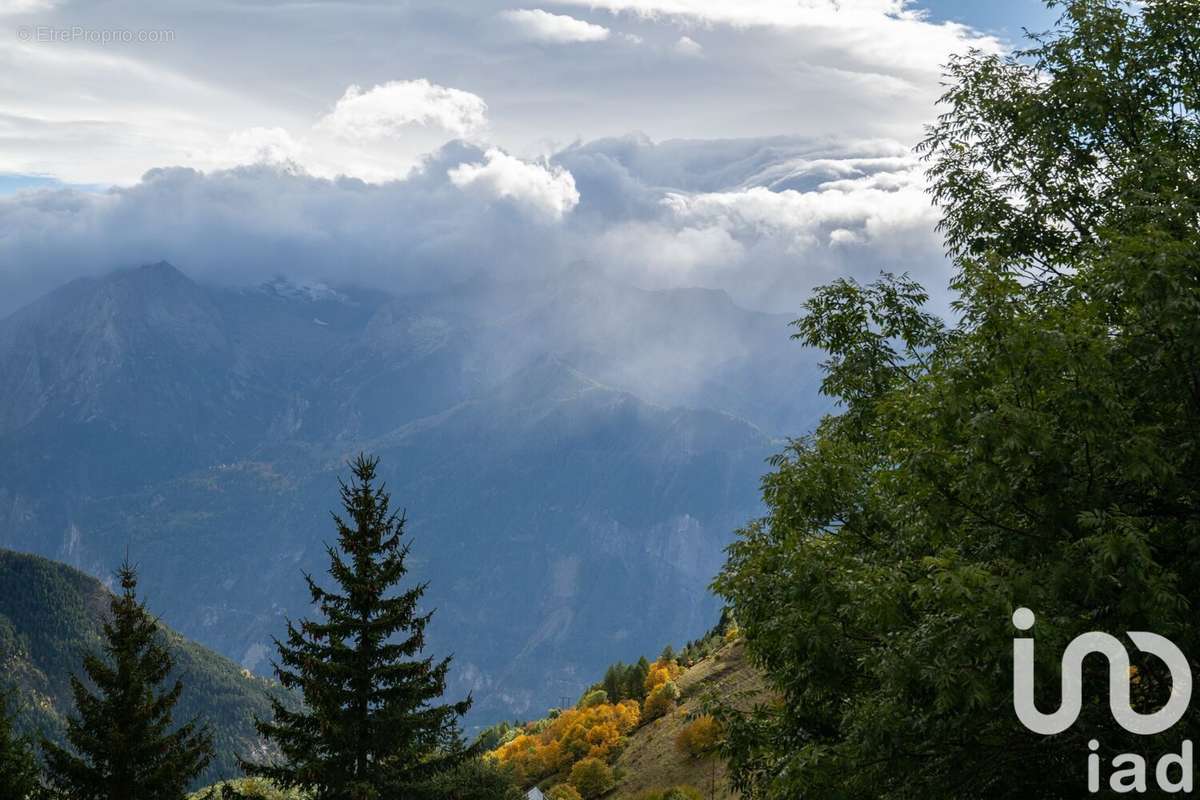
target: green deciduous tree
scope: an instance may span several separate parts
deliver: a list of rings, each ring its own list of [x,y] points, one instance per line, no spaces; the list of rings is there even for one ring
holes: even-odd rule
[[[420,614],[419,603],[426,587],[423,583],[396,591],[407,570],[408,543],[402,541],[405,519],[391,510],[388,492],[375,485],[377,460],[360,455],[352,464],[353,482],[340,488],[345,517],[335,515],[338,547],[328,547],[330,574],[341,591],[324,590],[310,575],[305,578],[321,619],[289,623],[286,641],[276,643],[279,655],[277,675],[284,687],[301,691],[306,708],[294,712],[276,701],[272,721],[260,721],[259,731],[279,748],[283,759],[269,764],[245,764],[249,773],[270,779],[282,787],[308,790],[316,800],[377,800],[423,796],[431,780],[464,760],[456,720],[470,708],[470,699],[445,706],[435,702],[444,694],[449,658],[436,662],[421,655],[431,614]]]
[[[137,572],[126,562],[117,573],[122,592],[111,599],[110,616],[103,626],[105,641],[102,655],[89,654],[82,663],[91,688],[76,677],[71,678],[77,716],[68,720],[67,737],[71,750],[42,740],[50,788],[68,800],[184,800],[187,788],[214,756],[210,731],[193,720],[172,730],[172,712],[184,688],[178,680],[167,690],[160,690],[174,666],[156,618],[151,616],[136,596]]]
[[[1087,740],[1096,737],[1106,760],[1116,752],[1164,753],[1198,732],[1194,712],[1161,737],[1133,737],[1117,727],[1108,711],[1107,667],[1100,657],[1085,664],[1085,697],[1080,722],[1059,736],[1041,737],[1022,728],[1012,709],[1012,610],[1025,605],[1037,613],[1038,707],[1059,707],[1058,660],[1067,641],[1086,631],[1152,631],[1171,638],[1185,653],[1200,654],[1200,560],[1200,104],[1200,3],[1078,0],[1065,4],[1058,27],[1012,58],[972,52],[952,62],[944,112],[922,146],[955,270],[956,322],[946,328],[924,311],[924,292],[906,279],[887,276],[870,287],[843,280],[816,293],[798,324],[798,338],[828,352],[823,387],[843,408],[779,456],[763,484],[769,515],[743,530],[714,586],[731,604],[753,656],[781,698],[749,715],[724,713],[733,780],[750,798],[1061,798],[1086,796]],[[1164,701],[1170,682],[1162,663],[1141,653],[1135,697],[1143,712]]]
[[[16,800],[26,800],[33,797],[40,787],[38,764],[29,740],[15,734],[13,712],[15,691],[3,689],[0,693],[0,787],[3,791],[2,796]]]
[[[602,688],[587,690],[577,703],[577,708],[584,709],[599,705],[605,704],[610,702],[607,692]]]
[[[602,760],[588,757],[578,761],[571,769],[569,779],[570,783],[585,800],[597,797],[609,790],[614,784],[614,775],[611,767]]]

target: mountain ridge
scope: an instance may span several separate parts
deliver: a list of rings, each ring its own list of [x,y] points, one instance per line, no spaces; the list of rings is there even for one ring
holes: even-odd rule
[[[268,670],[271,637],[308,608],[300,572],[318,572],[340,469],[360,449],[377,454],[397,503],[410,509],[415,578],[431,581],[429,605],[441,609],[429,631],[432,652],[458,654],[450,691],[477,693],[474,724],[517,715],[577,689],[596,666],[665,638],[694,636],[718,610],[705,590],[733,530],[760,511],[757,479],[785,421],[753,397],[786,407],[807,384],[802,357],[793,375],[774,367],[798,353],[779,318],[744,311],[712,293],[646,291],[608,284],[601,314],[580,286],[515,287],[502,300],[485,281],[439,298],[408,297],[338,286],[234,288],[197,284],[171,265],[161,263],[71,284],[0,323],[0,375],[37,373],[42,384],[9,382],[0,391],[0,419],[28,421],[0,428],[0,545],[47,555],[97,575],[107,575],[126,546],[147,566],[142,585],[165,601],[161,613],[175,628],[254,670]],[[93,360],[87,330],[114,329],[103,381],[77,381]],[[729,353],[757,353],[749,384]]]

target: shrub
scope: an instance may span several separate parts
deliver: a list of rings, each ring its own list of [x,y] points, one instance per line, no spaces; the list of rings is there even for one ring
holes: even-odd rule
[[[241,778],[214,785],[189,796],[190,800],[301,800],[305,796],[297,790],[281,790],[268,781],[258,778]]]
[[[689,785],[680,785],[667,790],[662,796],[662,800],[703,800],[703,795],[699,789]]]
[[[580,699],[576,708],[584,709],[608,703],[609,699],[607,691],[601,688],[592,690],[585,693]]]
[[[570,784],[563,783],[553,787],[545,793],[546,800],[583,800],[578,790]]]
[[[704,800],[704,795],[695,787],[688,785],[680,785],[666,789],[651,789],[643,790],[632,796],[629,800]]]
[[[612,787],[614,780],[612,769],[604,762],[595,758],[585,758],[574,765],[571,770],[569,780],[572,786],[577,789],[582,798],[596,798]]]
[[[669,681],[659,685],[650,693],[645,702],[642,713],[642,721],[654,720],[667,714],[673,707],[680,694],[679,689],[673,681]]]
[[[676,745],[679,750],[694,758],[698,758],[712,751],[716,746],[721,734],[719,723],[712,716],[704,715],[688,723],[679,733],[676,738]]]

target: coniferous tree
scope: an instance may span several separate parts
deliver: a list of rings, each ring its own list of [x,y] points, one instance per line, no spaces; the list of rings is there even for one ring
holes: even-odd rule
[[[156,620],[136,598],[137,572],[126,562],[118,572],[122,592],[111,599],[109,620],[104,623],[103,657],[93,653],[85,657],[83,666],[94,692],[75,676],[71,682],[78,717],[67,720],[67,738],[74,752],[42,739],[50,788],[69,800],[183,800],[188,785],[214,757],[211,733],[194,720],[172,730],[172,711],[184,688],[178,680],[166,691],[159,690],[174,665]]]
[[[617,703],[627,695],[627,688],[625,677],[628,667],[621,662],[609,666],[605,673],[602,684],[610,702]]]
[[[646,698],[645,680],[650,670],[650,664],[643,655],[630,669],[627,675],[627,679],[626,696],[640,701]]]
[[[244,764],[249,773],[270,779],[283,787],[305,789],[317,800],[405,800],[431,793],[430,781],[465,760],[456,720],[470,708],[471,698],[450,705],[434,704],[444,693],[450,659],[421,658],[431,613],[419,614],[419,602],[427,586],[421,583],[400,592],[394,591],[407,572],[408,543],[402,541],[405,517],[390,510],[388,492],[374,485],[378,460],[359,455],[351,465],[354,481],[340,486],[345,517],[334,514],[339,546],[327,546],[331,575],[340,589],[326,591],[308,574],[304,577],[322,619],[288,623],[286,642],[276,642],[279,658],[275,671],[283,686],[301,691],[306,707],[294,712],[276,701],[273,721],[259,721],[259,732],[278,747],[282,758],[270,764]]]
[[[27,738],[18,736],[14,730],[14,721],[12,715],[12,690],[0,693],[0,796],[17,800],[26,800],[35,796],[40,786],[38,765]]]

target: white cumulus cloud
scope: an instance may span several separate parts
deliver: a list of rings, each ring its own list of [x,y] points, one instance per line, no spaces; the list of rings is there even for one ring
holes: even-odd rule
[[[482,132],[487,127],[487,105],[482,98],[468,91],[437,85],[425,79],[392,81],[364,90],[355,84],[350,86],[331,112],[318,122],[317,128],[349,141],[372,141],[397,136],[410,126],[437,127],[457,137],[468,137]]]
[[[610,32],[608,28],[575,18],[571,16],[551,13],[541,9],[519,9],[502,12],[502,16],[525,37],[535,41],[555,43],[570,43],[603,41],[609,38]]]
[[[461,188],[476,187],[496,197],[513,199],[554,219],[561,219],[579,203],[580,196],[571,173],[562,167],[545,165],[523,161],[493,147],[485,153],[484,162],[465,163],[447,170],[452,183]]]
[[[294,162],[300,159],[305,149],[303,145],[295,140],[286,130],[278,127],[255,127],[230,134],[227,148],[218,155],[218,159],[233,165],[240,164],[270,164]]]
[[[674,50],[677,54],[692,57],[700,56],[703,51],[703,47],[691,37],[684,35],[677,40],[673,47]]]
[[[812,191],[772,191],[763,187],[753,187],[745,190],[694,194],[668,193],[662,202],[680,222],[692,225],[715,225],[731,232],[735,237],[758,238],[764,235],[789,239],[797,250],[806,249],[822,239],[845,243],[853,233],[858,240],[879,240],[898,229],[932,228],[938,218],[926,195],[919,172],[908,175],[892,174],[829,182]]]

